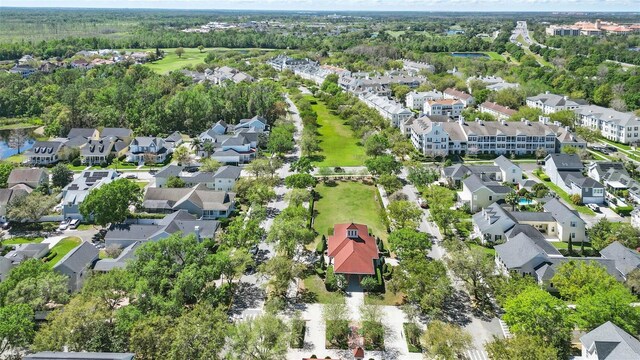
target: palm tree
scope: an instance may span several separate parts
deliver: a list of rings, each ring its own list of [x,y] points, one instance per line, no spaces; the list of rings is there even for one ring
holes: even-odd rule
[[[511,192],[505,197],[505,201],[506,203],[511,205],[512,207],[512,211],[515,211],[515,207],[518,203],[519,201],[519,197],[517,193],[515,192]]]
[[[191,146],[193,150],[197,151],[202,144],[203,143],[201,139],[198,137],[196,137],[192,139]]]
[[[209,141],[207,141],[202,144],[202,150],[207,153],[207,158],[211,157],[212,153],[215,151],[215,147],[213,142]]]
[[[527,191],[524,195],[524,197],[528,204],[532,204],[531,203],[533,199],[533,194],[531,192]]]

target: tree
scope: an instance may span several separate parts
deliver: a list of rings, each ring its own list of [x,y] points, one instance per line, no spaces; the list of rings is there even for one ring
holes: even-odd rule
[[[421,341],[423,348],[427,355],[433,358],[439,358],[447,360],[452,360],[460,358],[464,352],[472,343],[472,339],[470,334],[458,326],[453,324],[449,324],[438,320],[432,320],[428,325],[422,337]]]
[[[127,179],[117,179],[112,182],[95,189],[91,190],[80,206],[80,211],[85,219],[93,218],[96,223],[102,225],[109,223],[116,223],[123,222],[129,214],[129,207],[139,205],[142,197],[142,192],[139,186],[135,183]]]
[[[570,311],[562,300],[555,298],[546,291],[536,287],[532,287],[523,291],[516,296],[506,301],[504,308],[505,312],[503,319],[509,326],[512,333],[517,336],[522,335],[536,336],[540,337],[557,349],[562,358],[568,353],[573,325],[570,316]]]
[[[178,47],[179,48],[176,48],[175,53],[180,59],[185,52],[184,48],[180,47]]]
[[[545,158],[547,156],[547,152],[545,148],[543,147],[538,147],[535,152],[535,155],[537,160]]]
[[[411,202],[403,200],[391,202],[388,207],[388,212],[391,223],[395,229],[409,228],[414,229],[419,225],[423,214],[421,209],[415,204]]]
[[[587,229],[587,234],[590,242],[593,248],[599,251],[609,245],[608,239],[612,231],[612,223],[604,217],[598,220],[592,227]]]
[[[172,333],[173,337],[169,354],[169,359],[222,359],[221,352],[224,347],[226,336],[230,329],[226,311],[221,307],[216,308],[209,304],[203,302],[194,306],[193,310],[187,312],[177,319],[175,326]]]
[[[197,47],[200,53],[202,53],[204,49],[204,46],[202,45],[198,45],[198,47]]]
[[[601,136],[601,135],[599,131],[598,130],[594,130],[586,127],[578,126],[580,127],[576,127],[576,134],[583,139],[588,143],[593,143],[599,140]]]
[[[221,274],[221,279],[226,281],[230,285],[244,273],[248,266],[252,264],[253,260],[249,251],[245,248],[232,248],[216,252],[216,257],[218,269]]]
[[[512,121],[519,121],[524,118],[530,121],[538,121],[539,116],[543,114],[542,110],[535,108],[531,108],[527,106],[523,107],[519,107],[521,108],[514,114],[510,117],[511,122]]]
[[[576,113],[572,110],[561,110],[556,112],[549,115],[550,121],[555,122],[560,122],[564,126],[574,127],[576,122]]]
[[[610,321],[622,328],[629,333],[635,333],[640,326],[640,309],[631,305],[638,300],[624,285],[615,282],[610,288],[600,287],[590,294],[586,294],[576,300],[576,318],[578,326],[586,331],[590,331],[601,325],[606,321]]]
[[[161,359],[168,358],[173,339],[172,329],[174,328],[174,324],[172,320],[169,316],[151,315],[152,316],[144,317],[135,323],[131,330],[130,341],[130,350],[136,354],[136,359],[146,360]]]
[[[610,84],[606,83],[596,88],[593,94],[593,100],[596,105],[599,105],[604,107],[608,107],[610,102],[613,98],[613,92]]]
[[[380,134],[374,134],[369,136],[365,142],[365,146],[366,154],[370,156],[379,156],[384,154],[386,150],[388,150],[390,145],[388,139],[384,136]]]
[[[0,162],[0,188],[7,188],[7,182],[10,174],[14,167],[15,166],[11,163],[7,162]]]
[[[183,188],[187,185],[185,183],[180,177],[176,176],[170,176],[169,178],[168,176],[165,186],[168,188]]]
[[[2,306],[18,302],[31,305],[34,311],[44,310],[46,304],[50,303],[59,304],[65,304],[68,300],[67,287],[68,281],[65,276],[54,272],[47,264],[35,259],[29,259],[22,262],[11,270],[3,282],[0,282],[0,302]]]
[[[201,165],[199,169],[202,173],[203,172],[215,173],[222,165],[219,161],[209,158],[205,158],[201,163]]]
[[[10,130],[9,138],[7,142],[7,146],[12,149],[16,149],[18,154],[21,154],[21,149],[29,138],[29,134],[26,129],[16,129],[14,130]]]
[[[311,193],[305,189],[297,189],[293,188],[290,192],[286,194],[285,198],[290,206],[302,206],[302,204],[311,200]]]
[[[515,207],[519,204],[519,197],[517,193],[513,191],[506,195],[505,200],[506,203],[512,206],[512,211],[515,211]]]
[[[408,301],[419,306],[424,313],[432,315],[436,315],[440,313],[446,300],[452,293],[451,281],[447,274],[446,267],[442,261],[434,260],[428,260],[423,257],[413,257],[404,259],[394,271],[394,275],[388,286],[391,291],[395,293],[400,292],[404,293]]]
[[[640,246],[640,232],[628,223],[619,223],[613,224],[604,218],[602,218],[593,226],[586,231],[593,248],[599,251],[611,244],[612,242],[617,241],[626,247],[633,248]]]
[[[393,156],[389,155],[383,155],[365,160],[365,164],[370,173],[377,176],[384,174],[395,174],[400,173],[401,165]]]
[[[589,263],[582,261],[569,261],[562,264],[557,268],[554,276],[551,281],[559,293],[561,297],[569,301],[575,301],[582,297],[595,294],[600,289],[609,289],[618,283],[616,279],[611,276],[604,267],[595,262]]]
[[[348,325],[349,321],[349,312],[344,302],[344,298],[339,298],[341,299],[324,305],[323,312],[323,316],[326,326],[326,338],[331,344],[339,346],[346,344],[349,333],[349,329]]]
[[[7,218],[17,221],[31,221],[33,222],[38,220],[49,212],[58,202],[54,196],[46,195],[38,191],[32,191],[30,194],[16,197],[15,196],[7,206]]]
[[[388,195],[390,195],[401,189],[402,189],[403,185],[399,178],[395,175],[389,174],[381,174],[377,180],[377,184],[381,185],[385,190]]]
[[[73,180],[73,172],[65,164],[59,163],[51,169],[51,182],[54,187],[63,188]]]
[[[310,158],[305,156],[302,156],[296,161],[291,164],[290,167],[291,170],[300,173],[305,173],[307,174],[312,172],[314,168],[314,167]]]
[[[472,295],[476,303],[480,303],[482,309],[488,304],[490,291],[487,280],[493,275],[495,268],[493,259],[489,257],[480,249],[469,249],[464,249],[451,252],[448,259],[449,268],[464,282],[467,289]]]
[[[436,181],[439,177],[438,171],[433,168],[425,166],[421,164],[418,164],[410,167],[409,166],[407,179],[416,186],[426,186]]]
[[[279,318],[272,314],[265,314],[260,317],[237,323],[233,332],[231,339],[231,351],[233,358],[238,360],[251,359],[276,360],[281,358],[283,353],[287,351],[290,331],[285,323]]]
[[[268,139],[267,146],[267,150],[273,154],[279,155],[288,152],[292,151],[294,147],[293,134],[289,129],[284,126],[277,126],[272,129]]]
[[[278,157],[273,157],[268,159],[266,158],[257,159],[248,164],[245,168],[256,177],[261,177],[265,176],[274,177],[278,169],[282,167],[283,163]]]
[[[428,234],[417,231],[413,229],[404,228],[393,231],[388,238],[390,248],[399,258],[403,259],[408,258],[425,256],[427,251],[431,248],[431,243]]]
[[[251,187],[248,195],[248,199],[251,204],[262,206],[266,205],[269,201],[273,200],[276,196],[276,194],[272,187],[266,184],[259,182],[254,182]]]
[[[493,341],[488,343],[485,347],[489,357],[494,360],[557,360],[559,359],[557,350],[548,343],[544,341],[541,337],[524,335],[517,335],[508,339],[501,339],[494,337]]]
[[[285,299],[291,282],[302,274],[303,268],[300,264],[282,255],[276,255],[265,263],[260,265],[259,269],[261,273],[263,273],[268,276],[267,290],[270,297],[277,297]]]
[[[173,158],[177,161],[179,165],[186,165],[190,164],[191,161],[190,152],[188,148],[184,146],[181,146],[174,150],[173,154]]]
[[[26,304],[13,304],[4,307],[0,307],[0,353],[4,359],[9,349],[13,353],[21,348],[25,348],[32,342],[35,335],[34,310]]]
[[[294,174],[290,175],[285,178],[285,185],[289,188],[301,189],[314,187],[316,185],[317,181],[313,175],[307,174],[301,173],[303,174]]]

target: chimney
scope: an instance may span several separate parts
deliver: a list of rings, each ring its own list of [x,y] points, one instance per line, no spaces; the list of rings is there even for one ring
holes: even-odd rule
[[[502,125],[506,125],[506,120],[505,119],[501,119],[501,123]]]
[[[520,120],[521,122],[525,122],[527,120],[525,118],[521,118]]]
[[[199,241],[201,241],[200,230],[200,226],[196,225],[194,228],[194,232],[196,236],[196,239]]]
[[[460,116],[458,120],[458,122],[460,125],[464,125],[464,117],[462,116]]]
[[[477,116],[475,119],[475,123],[476,121],[477,123],[481,121],[480,120]]]
[[[569,96],[565,95],[563,97],[565,101],[568,100],[569,100]]]
[[[525,124],[528,125],[530,125],[530,121],[529,120],[525,120]]]
[[[545,94],[550,94],[550,91],[545,91]]]

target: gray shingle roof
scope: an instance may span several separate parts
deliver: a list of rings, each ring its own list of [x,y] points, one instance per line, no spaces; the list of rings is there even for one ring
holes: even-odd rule
[[[131,129],[123,128],[104,128],[101,133],[101,137],[105,137],[112,136],[121,138],[126,137],[130,137],[133,135],[133,131]]]
[[[640,341],[611,322],[608,321],[580,338],[581,342],[588,352],[592,352],[595,348],[598,360],[625,360],[640,359]]]
[[[92,128],[72,128],[69,132],[67,136],[68,140],[69,139],[77,137],[82,137],[87,138],[92,137],[97,130],[98,129]]]
[[[547,258],[547,254],[535,239],[531,238],[524,233],[520,233],[504,243],[494,247],[497,255],[508,269],[519,268],[530,262],[537,257],[539,257],[541,264]]]
[[[525,221],[530,221],[551,222],[556,222],[552,214],[548,212],[532,212],[520,211],[511,212],[512,217],[514,217],[518,222]]]
[[[100,260],[95,264],[94,269],[96,271],[109,271],[116,268],[122,268],[126,267],[127,263],[135,258],[135,252],[142,243],[143,242],[137,241],[123,249],[123,250],[117,258],[113,259],[104,259]]]
[[[37,182],[46,174],[46,170],[41,168],[16,168],[11,171],[7,183],[11,184],[15,184],[33,182]]]
[[[571,170],[578,169],[582,170],[583,166],[582,162],[580,158],[577,154],[550,154],[545,158],[545,162],[552,160],[558,170]]]
[[[560,202],[560,200],[553,198],[543,205],[544,210],[551,213],[556,220],[560,222],[564,222],[572,218],[576,217],[580,221],[585,222],[579,216],[576,212],[570,209]]]
[[[80,272],[88,266],[98,258],[99,252],[97,248],[92,244],[88,242],[82,242],[80,245],[73,249],[68,253],[55,265],[53,269],[66,268],[76,273]]]
[[[614,260],[616,264],[616,268],[625,276],[634,270],[640,267],[640,254],[632,249],[627,248],[617,241],[615,241],[600,251],[601,256],[605,258]]]
[[[494,164],[500,168],[502,170],[504,170],[512,167],[516,165],[503,155],[500,155],[498,158],[494,159]]]
[[[214,178],[229,179],[238,179],[240,176],[241,172],[241,168],[237,166],[221,166],[214,175]]]

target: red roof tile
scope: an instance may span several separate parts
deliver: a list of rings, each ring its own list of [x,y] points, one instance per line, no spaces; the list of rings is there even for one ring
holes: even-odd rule
[[[364,274],[375,275],[375,270],[373,264],[373,260],[379,258],[377,245],[374,238],[369,236],[367,225],[347,223],[345,224],[336,224],[334,227],[334,234],[328,238],[328,255],[334,259],[334,272],[346,274]],[[355,228],[358,232],[358,238],[348,238],[347,231]]]

